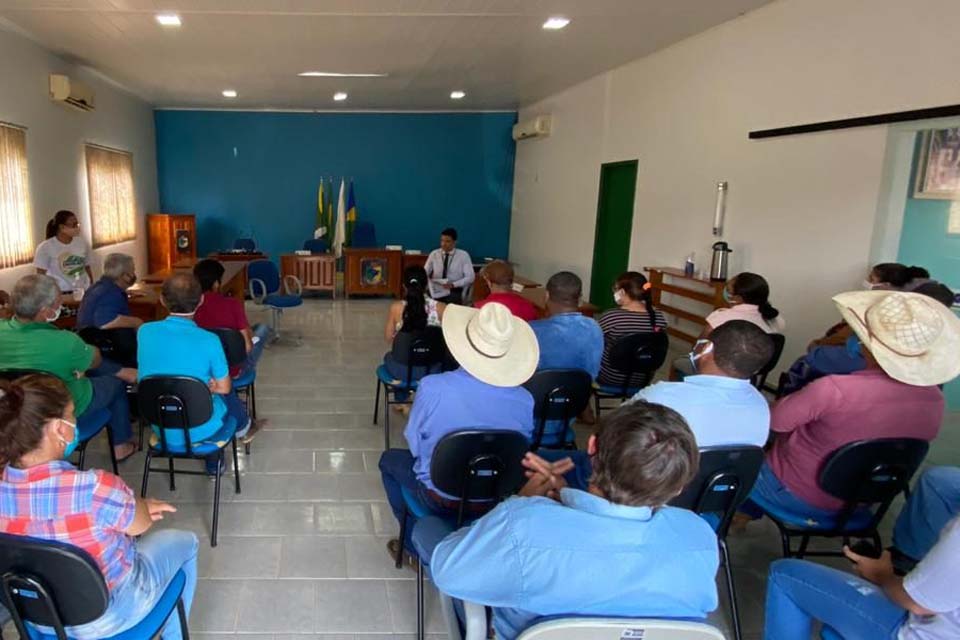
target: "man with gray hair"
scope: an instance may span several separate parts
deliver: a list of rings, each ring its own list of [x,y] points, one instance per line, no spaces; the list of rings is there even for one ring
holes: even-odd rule
[[[134,453],[133,436],[129,418],[129,409],[124,382],[117,377],[108,375],[88,377],[87,372],[101,367],[102,359],[98,349],[85,343],[74,333],[58,329],[52,324],[60,317],[62,296],[55,279],[45,275],[34,274],[23,277],[16,283],[11,298],[14,317],[0,322],[0,369],[30,369],[44,371],[61,379],[71,392],[78,422],[82,422],[84,417],[100,409],[108,409],[111,416],[109,426],[113,436],[115,454],[118,461],[124,460]]]
[[[120,253],[111,253],[105,259],[102,276],[85,294],[80,305],[77,318],[77,329],[95,327],[101,329],[137,329],[144,321],[131,315],[126,292],[137,280],[135,265],[132,256]]]

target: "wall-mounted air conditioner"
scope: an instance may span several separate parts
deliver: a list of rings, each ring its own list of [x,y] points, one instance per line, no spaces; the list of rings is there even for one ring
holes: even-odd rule
[[[552,125],[552,116],[548,115],[541,115],[527,121],[518,123],[513,127],[512,134],[514,140],[517,141],[532,138],[550,136]]]
[[[87,86],[79,82],[71,80],[67,75],[49,74],[49,89],[51,99],[81,111],[93,111],[95,108],[93,91]]]

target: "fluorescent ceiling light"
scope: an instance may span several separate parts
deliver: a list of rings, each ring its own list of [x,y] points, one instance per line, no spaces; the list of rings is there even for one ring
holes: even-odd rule
[[[229,89],[227,90],[222,91],[222,95],[227,98],[236,98],[238,94],[236,90]]]
[[[163,26],[172,27],[178,27],[182,25],[179,15],[175,14],[157,14],[156,19],[159,24]]]
[[[347,78],[375,78],[386,77],[389,75],[385,73],[347,73],[335,72],[313,71],[307,71],[298,74],[299,77],[324,77]]]
[[[570,23],[570,19],[562,16],[551,16],[543,23],[542,28],[549,30],[559,30],[565,28]]]
[[[451,99],[458,100],[463,99],[466,95],[465,91],[457,90],[452,92],[451,91],[450,97]]]
[[[343,101],[347,99],[348,95],[346,92],[336,92],[333,97],[335,101]]]

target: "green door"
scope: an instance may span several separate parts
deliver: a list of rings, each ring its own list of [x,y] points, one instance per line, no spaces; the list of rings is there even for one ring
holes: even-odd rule
[[[616,277],[627,270],[638,165],[638,160],[620,162],[603,164],[601,170],[591,284],[590,302],[603,310],[614,307],[612,286]]]

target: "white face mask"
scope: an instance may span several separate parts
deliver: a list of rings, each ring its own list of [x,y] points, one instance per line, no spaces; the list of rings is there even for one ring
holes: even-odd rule
[[[618,305],[622,304],[624,298],[624,294],[621,288],[613,292],[613,298],[616,304]]]
[[[50,323],[56,322],[60,317],[62,312],[62,306],[61,306],[57,308],[55,313],[53,317],[47,319],[47,322]]]
[[[873,283],[868,280],[863,280],[862,285],[863,290],[873,290],[875,286],[875,283]]]

